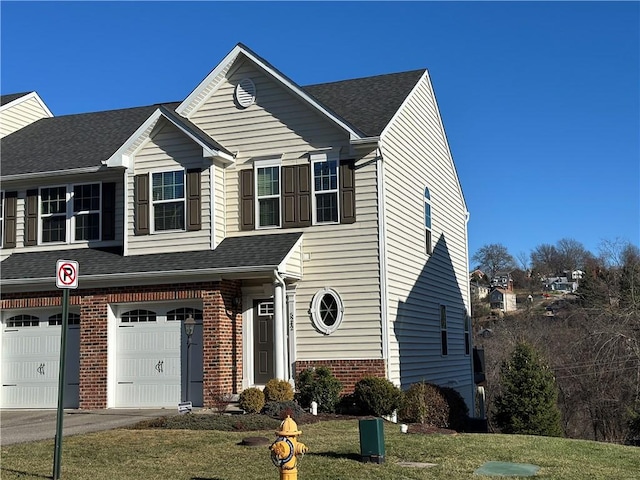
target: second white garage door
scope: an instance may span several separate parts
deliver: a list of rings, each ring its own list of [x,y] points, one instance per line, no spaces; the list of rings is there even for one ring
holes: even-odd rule
[[[198,324],[193,338],[191,375],[192,380],[191,399],[194,405],[202,404],[201,380],[202,380],[201,311],[187,308],[174,309],[164,313],[155,309],[136,308],[122,311],[117,321],[116,344],[116,384],[115,407],[120,408],[176,408],[179,402],[185,399],[186,359],[186,340],[182,327],[184,314],[194,312]],[[200,390],[196,391],[199,384]]]

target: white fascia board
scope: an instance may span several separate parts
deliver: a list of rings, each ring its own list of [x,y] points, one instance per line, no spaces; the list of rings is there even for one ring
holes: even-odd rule
[[[240,53],[241,53],[250,60],[263,71],[286,87],[294,94],[313,107],[330,120],[341,128],[349,133],[351,139],[357,139],[362,137],[340,118],[331,113],[321,104],[304,92],[303,90],[272,67],[266,64],[259,58],[239,45],[237,45],[176,109],[177,113],[183,115],[187,111],[187,118],[194,108],[189,108],[192,103],[199,103],[197,100],[203,90],[207,88],[216,78],[221,72],[228,68],[230,64],[234,62]],[[209,92],[207,96],[199,101],[203,101],[216,91],[217,86]]]
[[[49,118],[54,116],[47,106],[35,91],[28,94],[18,98],[4,105],[0,106],[0,112],[13,107],[21,103],[30,99],[35,99],[43,110]]]
[[[132,159],[134,154],[126,154],[135,144],[139,140],[146,140],[150,133],[161,116],[170,122],[193,141],[203,148],[203,158],[214,158],[226,163],[233,163],[233,157],[224,152],[216,150],[205,144],[181,124],[163,113],[159,107],[150,116],[124,143],[110,158],[102,162],[108,167],[123,167],[129,169],[133,167]]]

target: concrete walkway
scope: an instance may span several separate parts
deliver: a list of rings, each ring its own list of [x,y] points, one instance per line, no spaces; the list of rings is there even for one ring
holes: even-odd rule
[[[107,430],[132,425],[142,420],[178,414],[177,409],[139,409],[135,410],[123,409],[108,409],[104,410],[65,410],[63,420],[63,436]],[[57,410],[1,410],[0,415],[0,445],[5,445],[49,439],[54,439],[56,431]]]

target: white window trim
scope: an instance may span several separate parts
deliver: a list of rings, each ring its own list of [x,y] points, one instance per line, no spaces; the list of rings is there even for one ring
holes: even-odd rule
[[[343,320],[344,314],[344,304],[340,295],[333,289],[326,287],[315,293],[312,300],[310,312],[313,324],[317,330],[326,335],[328,335],[336,331],[340,326]],[[338,309],[336,321],[333,325],[326,325],[323,321],[320,315],[320,304],[325,295],[331,295],[336,301],[337,307]]]
[[[340,223],[340,212],[341,208],[340,201],[340,171],[339,152],[323,152],[321,153],[314,153],[310,154],[311,170],[312,211],[312,225],[331,225]],[[324,190],[320,190],[316,191],[315,186],[315,172],[314,167],[315,163],[327,162],[330,161],[336,161],[336,189]],[[325,194],[328,193],[336,193],[337,215],[337,221],[325,222],[319,222],[317,219],[317,194]]]
[[[282,179],[281,158],[274,158],[272,159],[258,160],[254,162],[254,186],[255,229],[259,230],[281,228],[282,224]],[[258,185],[258,170],[262,168],[268,168],[270,167],[277,167],[278,171],[278,194],[276,195],[259,196]],[[278,198],[278,225],[260,225],[260,199],[269,199],[272,198]]]
[[[187,183],[186,170],[183,168],[165,168],[167,169],[154,170],[149,172],[149,202],[150,206],[149,219],[150,234],[162,234],[180,232],[186,231],[187,213],[186,209],[187,203]],[[163,200],[153,201],[153,176],[156,174],[181,171],[183,172],[183,196],[182,200],[184,216],[184,228],[178,229],[156,230],[155,225],[155,207],[157,204],[172,203],[176,203],[180,202],[180,199]]]
[[[38,245],[88,244],[90,242],[97,242],[102,240],[102,202],[103,190],[101,181],[85,182],[65,184],[50,185],[39,187],[38,192]],[[74,186],[93,185],[98,183],[100,190],[99,196],[100,202],[100,207],[97,211],[99,215],[98,225],[99,229],[99,234],[98,239],[90,240],[75,240],[75,228],[76,214],[73,209]],[[47,189],[55,189],[57,188],[65,188],[65,202],[66,208],[65,213],[55,214],[42,214],[42,190]],[[55,216],[65,216],[65,241],[43,242],[43,219]],[[96,211],[80,211],[79,214],[95,213]]]

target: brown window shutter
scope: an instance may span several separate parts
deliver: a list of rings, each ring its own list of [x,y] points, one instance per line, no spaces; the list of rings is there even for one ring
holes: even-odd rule
[[[341,201],[340,206],[340,223],[350,224],[356,222],[355,201],[355,166],[353,160],[344,160],[340,162],[340,197]]]
[[[149,208],[149,179],[148,174],[144,174],[140,175],[136,175],[134,185],[134,235],[148,235],[150,232],[150,224],[149,219],[150,215]]]
[[[253,175],[253,169],[245,169],[239,171],[240,219],[240,230],[253,230],[255,226],[254,186]]]
[[[17,192],[6,192],[4,200],[4,231],[3,248],[16,248],[16,242],[17,208]]]
[[[201,229],[201,173],[200,169],[189,169],[187,172],[187,183],[186,187],[187,199],[187,209],[186,213],[187,219],[187,224],[186,226],[188,231],[196,231]]]
[[[302,165],[283,167],[283,227],[286,228],[311,226],[311,202],[310,179],[310,167],[307,163]]]
[[[116,202],[116,184],[112,182],[110,183],[102,183],[102,240],[115,240],[115,224]]]
[[[38,189],[27,190],[27,196],[25,202],[25,222],[24,245],[27,246],[32,246],[37,245],[38,231]]]

